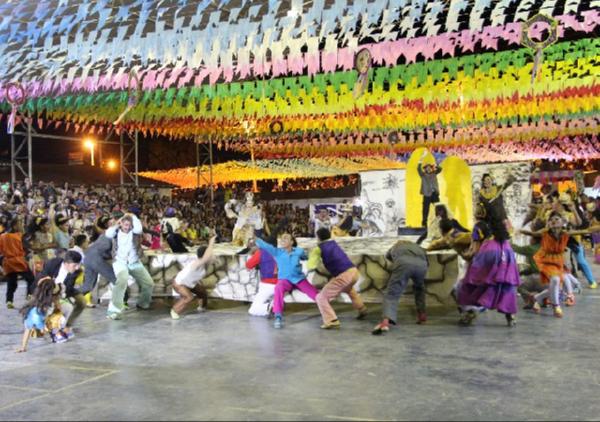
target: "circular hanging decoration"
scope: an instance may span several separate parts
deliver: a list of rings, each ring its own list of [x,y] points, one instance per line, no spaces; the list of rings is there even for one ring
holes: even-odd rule
[[[531,83],[533,83],[539,72],[543,58],[543,50],[553,44],[558,40],[558,22],[551,17],[543,14],[538,14],[522,24],[522,45],[523,45],[536,51],[532,73]],[[544,23],[549,24],[550,30],[548,37],[541,41],[536,41],[531,38],[530,33],[531,27],[537,23]]]
[[[556,42],[558,38],[558,24],[556,20],[549,16],[542,14],[538,14],[522,24],[522,44],[527,47],[537,50],[546,48]],[[549,35],[545,40],[539,41],[534,41],[531,37],[529,32],[532,26],[538,22],[541,23],[547,23],[550,27],[550,31]]]
[[[360,97],[366,91],[368,84],[368,74],[371,67],[372,57],[370,52],[367,48],[363,48],[356,53],[354,62],[354,66],[358,73],[358,78],[354,86],[353,92],[353,96],[355,99]]]
[[[17,82],[16,84],[12,82],[6,85],[6,93],[5,95],[9,104],[18,106],[22,105],[25,101],[25,91],[21,83]]]
[[[13,134],[15,126],[16,120],[16,116],[18,107],[25,103],[25,91],[21,83],[17,82],[15,83],[11,82],[6,85],[6,91],[5,96],[8,102],[11,106],[11,112],[8,118],[7,127],[7,134]]]
[[[371,54],[368,48],[363,48],[357,52],[355,56],[354,65],[355,69],[360,73],[358,74],[363,74],[367,73],[370,69],[371,65]]]
[[[497,128],[495,121],[488,121],[485,126],[488,136],[493,137],[491,136],[495,135]]]
[[[283,125],[283,123],[279,120],[275,120],[271,122],[269,126],[271,133],[271,134],[276,135],[282,133],[284,128]]]

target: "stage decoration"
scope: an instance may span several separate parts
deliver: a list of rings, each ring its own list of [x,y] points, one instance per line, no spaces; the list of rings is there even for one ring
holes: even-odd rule
[[[539,73],[539,72],[543,59],[543,50],[556,42],[558,38],[558,34],[557,30],[558,24],[556,20],[544,14],[537,14],[523,24],[522,37],[522,44],[525,46],[535,50],[535,55],[531,78],[532,85]],[[536,41],[532,39],[530,32],[533,26],[539,23],[546,23],[549,27],[549,34],[547,38],[541,41]]]
[[[34,124],[68,132],[106,134],[138,131],[147,137],[162,136],[175,140],[212,139],[219,150],[247,152],[251,143],[258,161],[271,160],[404,157],[418,146],[440,153],[454,153],[467,161],[512,159],[530,155],[554,159],[559,156],[582,157],[574,148],[581,141],[583,150],[595,157],[587,142],[597,134],[600,103],[600,39],[596,35],[600,27],[600,11],[593,2],[547,2],[531,8],[531,0],[501,0],[493,2],[441,2],[434,0],[393,0],[308,2],[292,17],[290,2],[221,0],[217,2],[142,0],[84,0],[74,3],[61,0],[16,0],[0,4],[0,113],[9,119],[11,131],[20,111],[30,115]],[[12,81],[19,81],[19,105],[7,91]],[[259,177],[274,177],[274,171],[256,167],[251,171]],[[558,138],[570,148],[567,152],[554,148]],[[549,35],[542,40],[543,27],[550,25]],[[239,123],[248,122],[249,132]]]
[[[369,81],[368,78],[371,67],[371,63],[372,59],[370,51],[366,48],[362,48],[361,50],[357,52],[354,61],[354,68],[358,73],[358,77],[354,85],[353,94],[353,98],[356,99],[362,96],[367,89]]]
[[[10,114],[8,118],[7,125],[7,134],[13,134],[16,122],[17,111],[20,106],[24,104],[25,100],[25,91],[22,85],[18,83],[9,83],[6,87],[6,92],[5,96],[11,109]]]
[[[226,216],[231,219],[235,218],[236,220],[232,235],[232,244],[239,246],[246,246],[249,240],[253,238],[256,230],[262,231],[264,223],[262,206],[255,204],[253,192],[246,192],[245,199],[243,203],[234,198],[230,200],[225,204],[224,209]]]
[[[280,120],[276,120],[272,122],[269,124],[270,132],[272,135],[277,135],[283,132],[283,124]]]
[[[507,142],[499,144],[490,144],[483,148],[479,145],[469,145],[444,149],[444,153],[459,156],[471,164],[481,163],[500,162],[530,161],[544,159],[552,161],[596,160],[600,159],[600,140],[597,135],[586,137],[571,137],[559,138],[532,143]]]
[[[328,158],[281,160],[256,160],[254,167],[251,162],[234,161],[213,165],[213,178],[215,185],[228,185],[233,183],[268,180],[282,180],[302,178],[321,178],[345,175],[356,174],[362,171],[393,169],[401,169],[405,167],[403,163],[385,158],[379,157],[359,157],[351,159]],[[152,172],[139,172],[140,176],[168,183],[183,188],[197,188],[197,172],[195,167]],[[207,175],[209,170],[207,166],[202,166],[201,171],[201,176]],[[207,177],[200,177],[201,186],[206,186]]]
[[[188,0],[165,2],[157,0],[133,0],[125,4],[103,0],[84,0],[75,7],[61,0],[42,0],[33,5],[24,0],[4,3],[0,8],[4,20],[0,29],[0,39],[4,40],[0,53],[4,59],[0,69],[5,78],[15,80],[17,75],[30,82],[36,95],[126,88],[128,71],[135,68],[141,73],[144,89],[195,86],[269,75],[275,77],[306,72],[310,75],[353,69],[355,52],[368,47],[376,66],[391,66],[401,58],[409,64],[421,58],[431,62],[439,53],[452,56],[472,53],[477,50],[494,51],[502,44],[512,46],[520,44],[522,24],[538,12],[548,14],[558,21],[558,32],[562,37],[567,30],[591,34],[598,21],[598,10],[589,1],[532,8],[528,0],[504,0],[489,3],[467,2],[458,7],[445,8],[434,2],[425,7],[421,0],[360,2],[341,1],[307,4],[297,18],[291,18],[284,11],[292,5],[263,0],[253,2],[223,1],[218,4]],[[270,29],[266,37],[262,30]],[[10,54],[17,49],[21,54]]]

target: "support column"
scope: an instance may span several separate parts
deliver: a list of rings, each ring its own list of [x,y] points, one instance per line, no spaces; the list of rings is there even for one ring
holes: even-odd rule
[[[16,180],[16,167],[15,169],[16,164],[15,149],[15,143],[14,134],[10,134],[11,150],[11,182],[14,187]]]
[[[123,149],[124,135],[122,131],[121,130],[120,137],[120,157],[119,161],[120,167],[120,185],[122,186],[124,182],[124,176],[123,172],[124,166],[124,160]]]
[[[134,144],[135,152],[135,187],[139,186],[138,175],[139,165],[138,161],[139,157],[138,142],[138,137],[139,133],[137,129],[135,132],[135,141],[134,139],[135,145]]]
[[[30,115],[28,118],[27,116],[27,138],[28,160],[28,176],[33,187],[33,182],[32,159],[32,119]]]

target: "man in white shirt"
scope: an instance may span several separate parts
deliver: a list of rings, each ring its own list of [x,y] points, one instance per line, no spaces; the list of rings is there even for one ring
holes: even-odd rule
[[[68,303],[63,312],[67,321],[67,327],[71,327],[74,322],[85,308],[86,302],[84,296],[74,284],[80,272],[80,268],[82,259],[81,255],[75,251],[67,251],[64,258],[56,258],[46,261],[39,277],[52,277],[57,285],[63,285],[64,287],[62,296],[67,299]]]
[[[106,238],[113,239],[113,268],[117,279],[112,292],[112,298],[107,311],[107,317],[111,319],[120,319],[124,308],[124,295],[127,288],[129,275],[133,277],[141,289],[137,300],[136,309],[148,309],[151,301],[154,284],[153,280],[141,261],[143,254],[141,246],[141,238],[143,231],[142,222],[133,214],[125,214],[116,225],[107,229],[105,233]]]

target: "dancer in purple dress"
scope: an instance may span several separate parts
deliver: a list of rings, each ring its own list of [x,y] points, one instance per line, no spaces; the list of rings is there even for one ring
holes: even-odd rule
[[[473,256],[466,273],[460,284],[458,292],[458,303],[461,307],[468,306],[478,306],[490,309],[495,309],[504,314],[509,328],[516,325],[515,316],[517,309],[517,288],[520,284],[520,278],[516,258],[509,241],[510,236],[501,217],[495,214],[492,207],[486,206],[487,216],[486,221],[493,237],[484,240],[479,249]],[[477,314],[474,310],[469,310],[459,323],[463,325],[470,325],[475,318]]]

